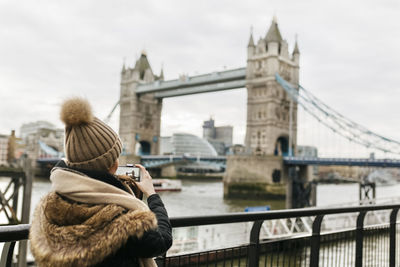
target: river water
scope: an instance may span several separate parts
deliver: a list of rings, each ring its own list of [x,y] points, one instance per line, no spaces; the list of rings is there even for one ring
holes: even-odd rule
[[[243,212],[246,207],[270,205],[271,209],[284,209],[285,205],[285,201],[273,200],[227,200],[223,198],[223,185],[221,180],[182,180],[182,191],[178,192],[161,192],[159,193],[171,217],[182,216],[192,216],[216,214],[236,212]],[[317,206],[327,206],[346,203],[353,203],[358,201],[359,193],[359,189],[358,184],[321,184],[317,186]],[[51,185],[47,179],[42,179],[36,178],[33,184],[32,205],[31,211],[43,195],[51,190]],[[388,186],[377,186],[376,193],[377,199],[396,197],[400,197],[400,184]]]
[[[218,214],[237,212],[243,212],[246,207],[269,205],[273,210],[285,208],[285,201],[273,200],[228,200],[223,198],[223,183],[219,180],[182,180],[182,191],[178,192],[161,192],[159,193],[171,217],[184,216],[192,216]],[[359,189],[358,184],[321,184],[317,186],[317,206],[325,206],[338,205],[346,203],[353,203],[358,201],[359,193]],[[32,204],[31,213],[41,197],[51,190],[51,185],[48,179],[36,178],[33,183]],[[386,186],[377,186],[376,193],[377,199],[396,198],[400,198],[400,184]],[[5,185],[5,181],[0,180],[0,186]]]

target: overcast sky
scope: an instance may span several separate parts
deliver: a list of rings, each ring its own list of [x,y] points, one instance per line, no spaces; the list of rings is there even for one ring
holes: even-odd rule
[[[355,121],[385,136],[400,140],[399,106],[400,98],[400,1],[337,0],[331,1],[318,0],[292,1],[285,0],[235,1],[230,0],[172,1],[6,1],[0,0],[0,133],[7,134],[13,129],[18,130],[23,123],[46,119],[62,128],[58,116],[60,103],[65,97],[77,95],[87,97],[91,102],[98,117],[105,118],[119,98],[120,71],[125,57],[127,65],[132,66],[144,48],[154,72],[158,74],[163,64],[166,80],[175,78],[184,73],[190,75],[246,66],[246,48],[252,26],[255,40],[265,36],[275,13],[283,38],[287,39],[291,52],[297,33],[301,56],[300,80],[302,85],[331,107]],[[202,135],[202,121],[213,115],[217,125],[234,125],[234,142],[243,143],[245,131],[247,94],[244,88],[229,91],[164,99],[162,119],[162,136],[177,132],[186,132]],[[118,129],[118,114],[114,114],[111,124]]]

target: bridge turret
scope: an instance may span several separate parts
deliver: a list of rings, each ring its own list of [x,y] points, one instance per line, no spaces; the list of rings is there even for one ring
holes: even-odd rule
[[[292,53],[292,60],[298,65],[299,63],[300,53],[297,40],[297,36],[296,39],[296,40],[294,49]]]
[[[257,43],[256,52],[255,54],[260,55],[258,54],[262,54],[266,52],[267,47],[266,43],[264,39],[260,38]]]
[[[122,75],[124,75],[126,71],[125,61],[123,64],[123,66],[121,72]]]
[[[280,48],[279,55],[288,60],[290,60],[289,52],[288,48],[288,44],[286,40],[282,40],[280,44]]]
[[[292,61],[293,61],[295,65],[293,70],[292,81],[291,81],[296,87],[299,83],[299,69],[300,57],[300,53],[297,40],[297,35],[294,49],[292,53]]]
[[[267,45],[266,49],[268,54],[275,55],[279,55],[280,53],[281,47],[281,43],[283,40],[280,32],[278,26],[276,17],[274,16],[272,23],[266,35],[265,40],[267,44]]]
[[[249,58],[253,56],[255,52],[255,46],[253,38],[253,36],[252,32],[251,32],[248,45],[247,47],[248,57]]]
[[[149,75],[154,76],[151,68],[147,58],[147,53],[144,51],[142,51],[140,58],[136,61],[134,69],[139,72],[139,79],[141,80],[145,80],[145,75],[147,71],[148,74],[146,75]],[[150,78],[149,76],[148,78]]]

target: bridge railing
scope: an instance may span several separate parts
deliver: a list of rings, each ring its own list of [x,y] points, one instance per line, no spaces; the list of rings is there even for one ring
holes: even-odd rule
[[[248,242],[234,247],[223,247],[216,249],[191,253],[186,253],[175,255],[165,255],[156,259],[158,266],[248,266],[252,267],[259,266],[383,266],[398,266],[400,255],[400,232],[397,215],[400,208],[400,204],[393,204],[389,205],[376,205],[351,207],[319,208],[312,208],[246,213],[237,213],[218,215],[171,218],[171,225],[176,228],[211,225],[230,224],[252,222],[252,227],[249,236]],[[305,217],[313,217],[312,234],[270,239],[260,238],[260,232],[264,221],[279,219],[287,219],[288,226],[293,222],[292,217],[300,220]],[[16,242],[27,239],[30,225],[26,225],[4,226],[0,227],[0,242],[4,243],[0,266],[11,266],[13,258],[13,250]],[[335,216],[357,212],[357,221],[354,229],[345,229],[341,231],[329,232],[321,232],[321,226],[326,216]],[[371,225],[365,225],[364,220],[369,212],[387,210],[391,215],[387,222]]]

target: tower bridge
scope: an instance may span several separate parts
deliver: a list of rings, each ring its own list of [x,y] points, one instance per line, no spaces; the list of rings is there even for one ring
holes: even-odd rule
[[[266,155],[287,154],[291,151],[295,151],[296,145],[297,117],[297,105],[275,80],[275,73],[279,73],[284,79],[295,87],[299,81],[299,60],[300,54],[297,41],[291,54],[289,53],[288,44],[282,37],[275,18],[271,24],[267,34],[255,43],[251,33],[247,48],[247,67],[193,76],[182,76],[177,80],[164,81],[163,71],[158,76],[153,73],[145,53],[142,53],[132,69],[124,65],[121,73],[120,110],[120,125],[119,132],[124,145],[125,152],[132,155],[139,151],[141,155],[159,155],[159,146],[162,103],[163,98],[241,88],[246,88],[248,93],[247,108],[247,120],[245,146],[249,154]]]
[[[224,180],[224,193],[226,197],[249,197],[286,197],[292,195],[292,183],[294,178],[299,177],[302,183],[306,183],[312,179],[311,165],[326,165],[387,166],[398,166],[398,162],[367,160],[331,159],[324,160],[316,158],[305,160],[296,157],[298,122],[298,106],[303,108],[318,120],[324,126],[329,128],[351,142],[378,149],[384,152],[390,151],[390,146],[395,147],[400,155],[400,143],[380,136],[349,120],[320,102],[302,87],[299,84],[300,52],[296,39],[293,50],[289,52],[287,41],[282,38],[276,19],[273,19],[267,33],[255,42],[251,33],[247,47],[247,63],[245,67],[200,75],[190,76],[182,76],[174,80],[164,81],[163,69],[159,75],[155,75],[144,52],[132,67],[123,66],[121,74],[120,104],[120,118],[119,133],[123,143],[125,157],[131,159],[140,155],[144,164],[153,167],[172,160],[163,156],[158,156],[160,151],[159,146],[161,122],[162,103],[164,98],[242,88],[247,89],[247,110],[245,144],[245,153],[241,155],[232,155],[216,163],[226,169]],[[289,203],[288,208],[293,206]]]
[[[364,166],[373,167],[400,167],[399,160],[381,159],[320,158],[316,157],[303,158],[296,155],[297,139],[297,111],[300,106],[317,119],[323,125],[348,140],[366,147],[370,147],[386,152],[394,152],[400,155],[400,142],[383,137],[355,123],[329,108],[302,87],[299,83],[299,66],[300,52],[296,41],[293,51],[289,53],[288,45],[281,35],[276,20],[273,20],[266,35],[255,43],[251,33],[247,48],[247,67],[193,76],[182,76],[178,79],[165,81],[163,71],[158,75],[154,74],[146,55],[143,52],[133,67],[122,66],[120,100],[113,108],[109,118],[115,109],[120,104],[120,120],[119,133],[124,145],[121,161],[140,162],[148,168],[157,168],[161,166],[170,166],[187,162],[208,163],[212,170],[225,170],[224,181],[224,193],[226,197],[247,197],[283,198],[293,196],[292,187],[294,178],[305,184],[313,179],[311,166],[316,165]],[[159,155],[159,147],[162,105],[163,98],[233,89],[247,88],[247,112],[245,146],[245,153],[226,157],[196,157],[175,155],[171,156]],[[42,159],[37,162],[44,166],[55,159]],[[286,207],[292,207],[293,202]]]
[[[297,104],[275,79],[275,74],[279,73],[285,80],[295,88],[299,82],[299,66],[300,52],[296,41],[293,50],[290,54],[287,41],[282,38],[276,19],[274,17],[266,34],[255,43],[251,32],[247,48],[247,67],[195,76],[182,76],[177,80],[164,81],[163,70],[159,75],[155,75],[146,56],[143,52],[133,68],[123,66],[121,74],[120,107],[120,122],[119,133],[124,145],[124,151],[128,158],[138,152],[142,156],[159,154],[159,147],[162,105],[163,98],[241,88],[247,88],[247,115],[245,143],[246,155],[234,156],[228,158],[226,165],[226,174],[224,180],[224,193],[227,197],[243,194],[237,190],[233,193],[232,188],[240,188],[242,184],[258,184],[262,190],[253,196],[276,194],[283,198],[286,194],[286,179],[272,179],[279,173],[285,173],[281,158],[274,156],[288,155],[296,151],[297,139]]]

